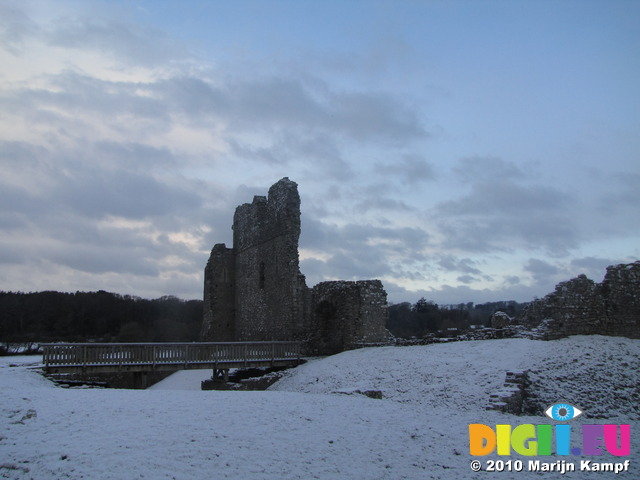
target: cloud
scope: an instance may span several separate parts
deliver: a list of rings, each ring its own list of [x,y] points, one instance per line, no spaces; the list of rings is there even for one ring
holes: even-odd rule
[[[416,53],[412,47],[405,39],[403,35],[385,31],[384,35],[376,35],[371,44],[365,47],[364,51],[354,51],[350,50],[342,51],[333,49],[329,52],[322,52],[318,50],[314,50],[306,56],[304,68],[312,69],[339,75],[340,77],[355,76],[360,81],[375,79],[387,72],[397,70],[400,63],[407,67],[405,60]]]
[[[570,261],[570,269],[572,272],[572,278],[580,274],[584,274],[596,282],[601,282],[606,272],[606,267],[624,262],[620,259],[614,260],[589,256],[587,257],[575,258]],[[630,258],[629,259],[625,259],[625,261],[631,262],[635,260]]]
[[[310,279],[383,277],[386,287],[402,292],[400,285],[455,302],[480,299],[481,295],[508,295],[541,290],[575,272],[597,272],[605,262],[587,242],[602,246],[614,237],[632,256],[637,250],[638,175],[631,163],[594,174],[580,167],[562,165],[557,149],[531,150],[492,136],[478,144],[463,139],[484,134],[479,125],[451,123],[438,109],[466,96],[458,84],[428,78],[429,85],[447,84],[452,96],[431,103],[433,94],[414,88],[428,77],[415,61],[424,51],[394,30],[347,47],[305,46],[277,53],[266,46],[235,55],[233,33],[200,55],[162,30],[151,27],[156,16],[125,4],[60,2],[53,7],[46,2],[3,2],[0,6],[0,58],[4,66],[0,97],[0,223],[3,232],[0,277],[2,285],[36,288],[102,288],[137,294],[172,288],[164,293],[179,294],[192,287],[191,297],[201,295],[201,272],[212,244],[230,241],[233,210],[285,175],[300,183],[302,206],[301,268]],[[538,158],[546,155],[538,172],[520,158]],[[502,151],[513,152],[513,161],[490,153]],[[432,123],[448,135],[433,136]],[[472,155],[480,147],[487,155]],[[210,41],[205,32],[198,41]]]
[[[0,158],[6,159],[3,170],[8,195],[13,196],[9,203],[18,211],[38,215],[39,211],[51,216],[54,206],[62,215],[66,211],[80,213],[95,219],[108,215],[137,218],[167,214],[182,210],[197,208],[201,203],[200,196],[189,191],[186,186],[174,185],[157,179],[150,173],[149,162],[157,168],[172,162],[172,157],[167,152],[144,146],[107,143],[97,143],[94,151],[84,152],[77,149],[52,151],[48,148],[38,147],[22,142],[8,142],[6,158],[3,153]],[[88,158],[87,153],[96,155]]]
[[[552,187],[540,185],[529,186],[511,182],[483,182],[474,183],[470,194],[460,199],[444,202],[439,205],[439,209],[443,214],[455,216],[494,215],[502,215],[515,216],[523,213],[552,213],[557,210],[565,208],[570,199],[567,195]]]
[[[607,267],[620,264],[629,263],[633,263],[639,259],[636,257],[630,256],[619,258],[602,258],[590,256],[577,258],[572,259],[567,269],[571,272],[571,276],[574,277],[580,274],[584,274],[596,282],[601,282],[604,278]]]
[[[640,204],[640,193],[638,187],[640,183],[640,173],[628,172],[599,172],[598,181],[607,185],[606,190],[594,199],[593,210],[597,212],[600,220],[597,225],[593,225],[592,233],[595,238],[609,237],[614,234],[623,238],[633,237],[640,229],[640,218],[636,207]]]
[[[172,125],[170,114],[161,100],[150,98],[139,91],[140,84],[122,81],[109,81],[69,71],[47,76],[47,86],[32,86],[27,83],[0,92],[0,106],[3,110],[0,120],[11,128],[13,140],[21,140],[35,145],[65,148],[75,145],[84,150],[93,149],[95,144],[111,144],[114,148],[119,143],[124,143],[123,150],[137,144],[138,154],[145,148],[166,148],[166,141],[160,135],[166,135]],[[159,140],[160,145],[149,145],[155,140]],[[160,154],[159,159],[165,158],[166,154]]]
[[[330,225],[308,217],[304,219],[300,247],[303,252],[300,270],[308,277],[310,284],[329,279],[343,279],[348,280],[374,278],[397,275],[404,277],[419,275],[417,264],[425,259],[421,252],[429,242],[429,236],[423,229],[412,227],[384,227],[362,224],[349,224],[344,226]]]
[[[333,104],[331,119],[336,121],[335,125],[341,130],[345,131],[356,140],[370,140],[374,138],[388,140],[397,143],[404,141],[428,136],[416,112],[408,107],[401,104],[389,95],[381,93],[350,93],[332,94]]]
[[[106,162],[112,165],[118,165],[122,168],[132,171],[138,172],[161,171],[174,170],[179,168],[179,160],[174,153],[164,146],[158,147],[144,143],[132,142],[99,141],[94,144],[91,154],[93,158],[100,161],[102,163]]]
[[[59,188],[52,196],[57,199],[70,210],[75,210],[86,216],[95,217],[101,217],[107,215],[121,216],[127,218],[143,218],[164,215],[199,207],[201,203],[199,196],[193,193],[176,189],[151,177],[122,171],[105,173],[99,178],[91,176],[92,171],[82,172],[76,171],[68,184]]]
[[[521,175],[509,165],[493,158],[488,162],[491,175],[482,168],[473,175],[465,178],[470,184],[470,192],[456,199],[440,202],[428,213],[444,236],[443,245],[469,252],[489,252],[512,251],[518,248],[531,249],[541,249],[554,256],[566,256],[570,250],[578,245],[580,238],[580,230],[569,213],[574,205],[573,197],[553,186],[530,184],[514,180]],[[466,174],[470,171],[465,167],[470,160],[461,160],[457,168]],[[497,171],[502,171],[502,179],[486,180]]]
[[[382,182],[359,186],[351,185],[347,191],[348,198],[351,199],[351,209],[355,214],[360,216],[372,211],[379,212],[386,212],[387,214],[400,213],[405,213],[415,211],[415,207],[404,201],[396,198],[401,192],[394,188],[392,184],[388,182]],[[392,223],[384,217],[377,217],[377,220],[381,222]]]
[[[377,211],[400,212],[409,212],[415,209],[405,202],[400,200],[381,195],[378,195],[360,202],[355,205],[354,209],[359,212],[364,213],[375,210]]]
[[[475,156],[460,159],[457,164],[453,169],[454,173],[465,183],[487,182],[494,182],[498,183],[507,180],[522,179],[524,175],[520,168],[512,162],[506,161],[498,157],[487,157]]]
[[[3,232],[0,281],[4,285],[41,285],[37,288],[61,288],[67,284],[72,289],[85,289],[90,284],[100,288],[114,282],[114,275],[128,277],[127,282],[137,283],[136,276],[153,283],[165,277],[199,276],[203,262],[201,251],[205,245],[205,231],[199,231],[201,225],[205,224],[204,205],[202,183],[170,176],[158,176],[158,172],[169,172],[175,169],[174,157],[167,151],[146,145],[99,141],[92,144],[90,149],[42,147],[25,142],[3,142],[0,157],[0,200],[4,208],[0,212],[0,222]],[[185,243],[180,240],[189,231],[195,240]],[[75,282],[64,279],[76,277]]]
[[[434,179],[435,175],[433,167],[421,156],[417,154],[404,154],[398,161],[388,164],[379,164],[375,170],[387,177],[391,176],[400,178],[401,182],[406,185],[413,185]]]
[[[2,2],[0,5],[0,48],[3,48],[13,55],[18,55],[23,51],[25,38],[34,31],[35,25],[26,13],[13,2]]]
[[[391,273],[390,265],[380,253],[379,249],[373,248],[368,248],[357,251],[352,250],[346,251],[339,251],[333,254],[326,263],[325,273],[329,278],[349,280],[379,278]]]
[[[504,283],[511,286],[518,285],[522,282],[519,276],[513,275],[508,275],[504,277]]]
[[[339,145],[331,135],[324,134],[312,135],[304,133],[295,136],[287,135],[284,131],[276,134],[262,145],[253,146],[251,143],[234,139],[229,140],[230,152],[225,156],[231,158],[237,158],[284,169],[292,169],[301,162],[312,178],[321,178],[342,183],[348,182],[354,178],[355,173],[351,165],[343,159],[343,154]]]
[[[45,39],[49,44],[67,49],[88,50],[136,65],[159,65],[175,59],[183,51],[178,46],[175,41],[158,29],[143,28],[136,24],[128,23],[120,18],[115,18],[108,14],[108,10],[103,10],[101,15],[68,15],[59,17],[51,24],[51,28],[45,33]]]
[[[471,275],[465,275],[457,277],[457,281],[461,282],[459,283],[468,284],[473,283],[478,280],[477,279],[477,278]]]
[[[141,258],[139,252],[119,246],[111,245],[107,246],[103,245],[98,246],[87,243],[74,245],[73,250],[66,246],[62,247],[57,251],[53,251],[50,257],[51,261],[78,271],[95,274],[110,273],[127,274],[147,276],[157,276],[160,272],[155,258]]]
[[[438,265],[442,268],[447,271],[456,271],[463,272],[469,274],[475,275],[479,275],[483,272],[473,266],[477,263],[469,258],[458,259],[450,255],[441,255],[438,261]]]
[[[203,180],[183,176],[186,169],[222,172],[221,162],[252,161],[267,165],[303,165],[310,175],[343,183],[354,177],[353,166],[343,159],[347,143],[362,140],[381,144],[424,137],[424,131],[415,112],[385,93],[336,90],[323,81],[287,75],[264,76],[222,75],[199,72],[147,71],[137,79],[117,74],[117,65],[160,66],[177,58],[176,46],[164,37],[113,18],[91,18],[80,15],[59,17],[52,26],[27,29],[28,17],[23,16],[25,47],[37,44],[46,52],[77,51],[80,63],[52,63],[40,78],[6,85],[0,94],[1,122],[14,130],[13,141],[4,136],[2,159],[2,201],[12,207],[0,213],[0,223],[12,232],[4,242],[5,252],[15,252],[7,262],[19,258],[64,276],[71,272],[90,283],[111,282],[114,275],[128,275],[127,284],[142,284],[138,278],[173,279],[178,284],[191,284],[200,274],[211,244],[228,240],[234,206],[246,201],[250,188],[231,190],[223,176]],[[325,266],[328,270],[356,276],[388,272],[381,246],[367,253],[359,242],[380,242],[389,253],[408,249],[401,243],[414,241],[410,230],[403,232],[380,229],[368,233],[350,225],[341,232],[346,247],[333,252]],[[84,63],[89,52],[106,61],[107,69]],[[407,208],[402,202],[380,199],[376,208]],[[174,240],[194,231],[195,243],[184,244]],[[217,155],[213,162],[201,154],[213,151]],[[355,269],[349,272],[342,268],[349,263]],[[209,225],[208,230],[198,231],[200,225]]]
[[[432,301],[440,305],[456,305],[461,303],[472,302],[479,304],[488,302],[513,300],[522,302],[532,300],[531,295],[531,287],[518,284],[505,285],[497,288],[474,288],[467,285],[462,285],[454,286],[446,284],[434,288],[424,289],[409,290],[391,281],[385,281],[384,283],[388,296],[389,301],[393,303],[407,302],[414,303],[421,298]]]
[[[540,295],[543,296],[552,291],[557,284],[575,277],[584,272],[582,268],[576,268],[574,262],[550,262],[534,258],[530,258],[523,267],[524,271],[529,273],[533,280],[533,285],[541,292]],[[595,278],[603,276],[605,270],[601,270]],[[582,263],[580,260],[578,263]]]
[[[529,259],[528,263],[525,265],[524,269],[529,272],[533,274],[534,278],[539,279],[542,277],[547,277],[555,275],[559,273],[559,269],[555,266],[547,262],[537,259]]]
[[[232,130],[265,132],[271,134],[279,132],[283,128],[316,132],[316,136],[330,132],[340,138],[353,141],[398,142],[423,138],[427,135],[416,112],[388,94],[372,92],[351,92],[337,91],[319,79],[306,79],[282,75],[246,78],[226,77],[211,80],[186,76],[174,77],[161,81],[152,89],[155,93],[171,102],[174,108],[196,115],[211,115],[222,118]]]
[[[304,220],[304,244],[300,245],[307,248],[314,248],[322,250],[328,250],[334,248],[362,249],[364,245],[370,246],[381,245],[388,249],[406,253],[415,252],[426,246],[430,237],[423,229],[415,227],[383,227],[364,224],[358,224],[352,223],[342,226],[327,224],[306,216]]]

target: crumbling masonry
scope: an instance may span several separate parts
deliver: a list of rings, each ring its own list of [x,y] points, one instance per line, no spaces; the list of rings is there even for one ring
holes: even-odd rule
[[[252,203],[237,207],[233,223],[233,248],[227,248],[225,244],[215,244],[205,269],[204,290],[204,312],[201,341],[258,341],[299,340],[304,342],[306,354],[331,354],[363,344],[387,342],[389,335],[385,328],[387,316],[387,295],[380,280],[322,282],[311,289],[306,286],[305,277],[299,270],[298,243],[300,232],[300,199],[296,183],[285,177],[270,188],[267,197],[255,196]]]
[[[543,298],[531,302],[516,321],[534,331],[534,337],[549,340],[574,335],[585,335],[594,334],[640,338],[640,261],[628,264],[622,264],[608,267],[603,282],[599,284],[583,275],[557,285],[554,291]]]

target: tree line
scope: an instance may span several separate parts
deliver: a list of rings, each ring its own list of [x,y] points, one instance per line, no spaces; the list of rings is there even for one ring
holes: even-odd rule
[[[498,311],[502,311],[513,317],[517,316],[527,304],[513,301],[504,301],[475,304],[473,302],[450,305],[439,306],[432,301],[422,298],[414,304],[407,302],[389,305],[389,316],[386,327],[394,336],[401,338],[421,338],[429,334],[443,335],[451,328],[465,330],[474,325],[489,327],[492,314]]]
[[[202,322],[203,304],[201,300],[184,301],[173,296],[166,296],[151,300],[128,295],[123,295],[102,291],[66,293],[51,291],[28,293],[0,291],[0,344],[32,344],[61,341],[70,342],[183,342],[197,341]],[[386,327],[395,336],[401,338],[422,337],[429,334],[442,334],[450,328],[464,330],[473,325],[489,326],[491,317],[497,311],[502,311],[513,317],[518,315],[527,304],[513,301],[493,302],[481,304],[465,303],[441,306],[422,298],[414,304],[407,302],[390,305]]]
[[[103,291],[66,293],[47,291],[31,293],[1,292],[0,293],[0,343],[54,342],[58,341],[77,342],[91,341],[104,342],[164,342],[197,341],[202,322],[203,302],[199,300],[184,301],[172,296],[166,296],[151,300]]]

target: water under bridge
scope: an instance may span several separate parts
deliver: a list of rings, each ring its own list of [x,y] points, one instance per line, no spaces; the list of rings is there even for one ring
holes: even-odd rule
[[[146,384],[146,373],[161,371],[174,371],[186,369],[213,369],[213,376],[227,376],[230,368],[272,367],[295,366],[301,363],[301,346],[299,342],[285,341],[274,341],[270,342],[209,342],[187,343],[65,343],[43,344],[43,363],[45,372],[49,374],[66,373],[78,373],[83,374],[128,372],[139,374],[141,383]]]

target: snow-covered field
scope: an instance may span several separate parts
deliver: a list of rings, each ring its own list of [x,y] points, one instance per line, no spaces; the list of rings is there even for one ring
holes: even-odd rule
[[[210,371],[180,371],[148,390],[68,389],[56,387],[38,373],[39,357],[0,357],[0,478],[41,479],[357,479],[619,478],[640,479],[640,390],[640,341],[615,337],[581,336],[550,342],[513,339],[453,343],[411,347],[386,347],[357,350],[311,361],[289,372],[266,392],[199,391],[200,381],[210,375]],[[485,410],[490,393],[501,389],[506,370],[530,369],[537,401],[542,405],[565,401],[584,409],[584,414],[570,423],[578,430],[581,423],[631,423],[631,455],[627,457],[589,457],[597,462],[631,461],[630,470],[616,475],[610,472],[527,473],[527,458],[514,454],[508,457],[472,457],[469,453],[468,424],[473,423],[518,425],[556,423],[544,416],[515,416]],[[471,472],[471,460],[524,460],[524,472]],[[346,394],[358,390],[382,390],[383,400]],[[587,457],[555,456],[534,458],[552,463],[559,459],[578,464]]]

